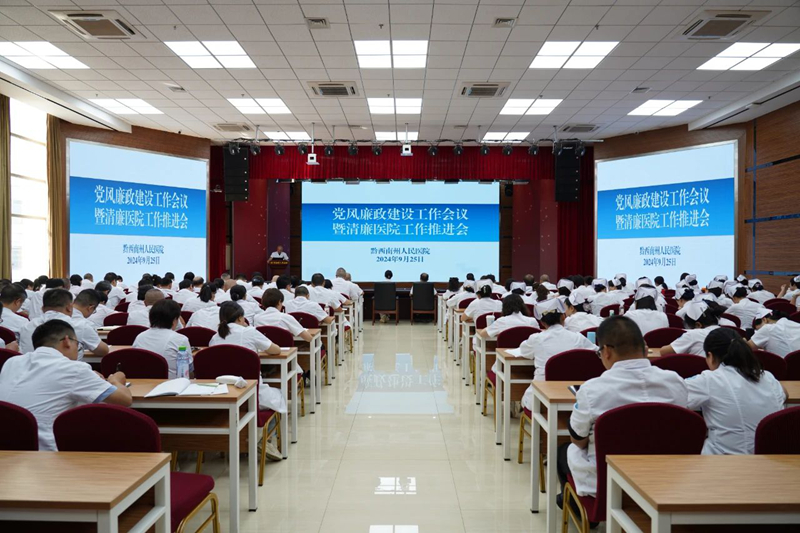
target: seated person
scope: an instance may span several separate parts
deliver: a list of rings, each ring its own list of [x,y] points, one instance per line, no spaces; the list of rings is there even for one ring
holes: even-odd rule
[[[309,300],[309,291],[306,286],[300,285],[295,290],[295,298],[286,302],[285,307],[286,313],[291,313],[300,312],[312,315],[319,320],[320,324],[327,324],[333,322],[334,317],[325,312],[323,308],[316,302]]]
[[[94,289],[95,287],[94,279],[92,274],[91,273],[88,273],[84,274],[83,279],[81,283],[81,287],[84,289]]]
[[[191,354],[191,346],[187,337],[175,331],[178,328],[181,310],[180,304],[172,300],[162,298],[155,302],[150,309],[148,316],[150,329],[139,334],[135,339],[132,347],[147,350],[161,355],[167,360],[169,371],[169,379],[174,379],[176,375],[177,360],[180,347],[185,347]]]
[[[3,339],[0,339],[0,348],[8,349],[9,350],[19,352],[19,345],[18,341],[14,341],[7,344]],[[4,310],[3,306],[0,306],[0,325],[4,324],[3,318]],[[10,312],[6,310],[5,313],[7,316]]]
[[[460,289],[460,283],[458,277],[450,277],[448,283],[448,287],[446,291],[442,295],[445,301],[450,299],[453,296],[459,293]]]
[[[800,275],[790,278],[788,285],[786,284],[781,285],[781,289],[776,298],[782,298],[786,300],[791,302],[796,295],[800,295]]]
[[[565,317],[564,328],[573,332],[580,333],[587,329],[598,327],[602,321],[600,317],[586,312],[585,309],[588,305],[585,291],[579,291],[575,290],[569,297],[564,300],[565,306]]]
[[[421,283],[427,283],[429,280],[429,275],[426,273],[421,273],[419,279]],[[434,296],[436,291],[434,286],[432,284],[431,287],[432,292],[433,290]],[[413,296],[413,283],[410,292],[410,296]]]
[[[228,292],[231,300],[238,303],[243,308],[248,324],[253,325],[255,320],[256,315],[262,312],[261,307],[254,301],[247,301],[248,294],[244,285],[237,284],[230,288]]]
[[[70,286],[68,290],[73,294],[73,297],[77,297],[77,296],[84,288],[82,286],[83,278],[79,275],[75,274],[69,277]]]
[[[195,298],[189,299],[182,305],[182,311],[195,312],[207,307],[216,307],[215,297],[217,292],[217,286],[212,283],[204,283],[197,297]]]
[[[751,292],[748,296],[749,299],[754,300],[763,305],[766,301],[776,298],[775,294],[765,289],[760,279],[755,278],[755,279],[750,280],[750,284]]]
[[[25,288],[17,282],[3,287],[0,291],[0,305],[3,309],[3,313],[1,326],[12,331],[18,339],[21,331],[24,326],[28,324],[29,320],[24,317],[17,314],[21,309],[28,297]]]
[[[284,302],[294,299],[295,295],[293,291],[294,283],[291,277],[287,275],[282,275],[277,279],[276,284],[276,288],[283,294],[284,298]]]
[[[178,290],[173,297],[173,300],[182,305],[189,300],[197,297],[196,293],[192,289],[192,284],[191,280],[183,279],[178,284]]]
[[[734,329],[716,328],[705,338],[704,347],[709,370],[686,380],[689,394],[689,409],[701,410],[709,432],[701,453],[710,455],[754,454],[755,429],[763,418],[783,408],[787,393],[781,384],[770,372],[763,370],[760,363],[745,340]]]
[[[264,326],[274,326],[288,331],[294,336],[300,336],[305,342],[312,342],[312,336],[292,315],[282,312],[283,308],[283,295],[279,289],[268,289],[264,294],[262,302],[266,310],[256,316],[254,325],[257,327]]]
[[[660,348],[660,355],[683,354],[691,354],[705,356],[703,345],[705,339],[710,332],[719,327],[718,322],[723,310],[716,302],[701,300],[687,303],[684,307],[684,324],[687,330],[683,335],[668,345]]]
[[[153,305],[158,302],[165,299],[164,292],[157,288],[147,289],[144,295],[143,306],[138,306],[132,312],[129,308],[129,314],[127,324],[130,325],[137,325],[146,327],[150,327],[150,323],[151,323],[149,315]]]
[[[501,301],[492,298],[492,288],[491,284],[484,284],[476,293],[477,298],[469,303],[464,312],[464,320],[467,322],[474,322],[475,318],[483,314],[502,311],[502,305]]]
[[[754,324],[756,331],[748,342],[752,349],[761,349],[775,354],[784,357],[790,353],[800,350],[800,324],[789,319],[783,313],[764,308],[757,312]]]
[[[562,486],[566,484],[567,475],[571,473],[579,496],[597,496],[597,469],[594,440],[594,426],[599,416],[612,409],[629,404],[645,402],[658,402],[688,407],[688,393],[686,384],[678,374],[652,366],[646,357],[647,350],[641,333],[633,321],[624,316],[612,316],[603,321],[597,332],[598,353],[606,370],[601,376],[585,382],[577,392],[575,406],[570,418],[568,427],[572,443],[559,447],[557,467]]]
[[[176,292],[172,290],[173,279],[169,277],[163,277],[158,280],[156,287],[158,289],[163,293],[165,297],[170,297],[175,298]]]
[[[30,303],[29,307],[25,309],[30,320],[41,317],[44,313],[43,306],[43,299],[47,292],[57,289],[64,289],[64,280],[59,278],[47,278],[43,289],[34,293],[29,299]]]
[[[55,419],[66,410],[85,404],[102,402],[130,407],[133,398],[126,385],[126,376],[121,372],[116,372],[105,379],[91,369],[90,365],[77,361],[79,343],[75,331],[67,320],[51,319],[36,327],[31,336],[33,351],[10,359],[4,365],[0,374],[0,399],[27,409],[35,416],[38,426],[40,451],[56,451],[56,442],[52,430]],[[61,289],[69,296],[69,291]]]
[[[738,317],[741,323],[741,329],[745,330],[752,329],[755,317],[758,311],[765,307],[761,304],[749,299],[749,289],[742,285],[729,284],[726,288],[726,292],[735,303],[726,309],[725,313]]]
[[[620,291],[614,289],[613,281],[609,284],[605,278],[599,278],[592,281],[595,292],[595,295],[589,299],[591,306],[591,310],[592,314],[599,316],[603,308],[610,305],[622,305],[626,295]],[[608,286],[612,287],[611,291],[607,290]]]
[[[636,291],[634,304],[635,308],[625,313],[625,316],[636,322],[643,336],[653,330],[669,327],[669,321],[667,315],[657,309],[656,302],[658,296],[658,292],[654,287],[641,286]]]
[[[109,350],[107,344],[100,339],[93,324],[84,318],[73,317],[73,308],[72,295],[67,290],[60,288],[46,291],[43,296],[43,315],[31,320],[22,330],[20,334],[20,352],[25,353],[31,352],[35,349],[32,339],[33,334],[38,326],[51,320],[61,320],[70,324],[74,331],[79,344],[77,359],[81,361],[85,350],[90,350],[97,356],[101,357],[107,354]],[[99,298],[95,295],[96,301],[99,302]]]
[[[502,303],[502,317],[496,318],[493,323],[489,325],[484,329],[478,330],[476,334],[486,339],[496,338],[498,334],[508,329],[515,327],[531,327],[539,329],[539,322],[534,318],[529,316],[528,309],[521,296],[517,294],[511,294],[503,298]]]
[[[476,298],[475,291],[475,282],[472,280],[466,280],[461,287],[461,292],[456,293],[447,300],[446,305],[449,308],[458,308],[458,306],[462,300]]]
[[[545,287],[548,291],[553,291],[557,290],[557,286],[551,283],[550,280],[549,275],[543,273],[540,277],[539,283],[540,285]]]
[[[251,284],[251,288],[247,291],[249,295],[255,298],[262,298],[264,290],[264,281],[263,277],[259,276],[254,276]]]

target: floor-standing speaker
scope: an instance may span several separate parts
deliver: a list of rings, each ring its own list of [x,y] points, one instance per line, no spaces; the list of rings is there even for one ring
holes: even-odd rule
[[[580,158],[577,152],[577,145],[573,144],[564,144],[556,151],[555,168],[555,200],[558,202],[575,202],[579,201],[580,191]]]
[[[224,173],[225,195],[225,201],[247,201],[249,196],[249,156],[250,152],[246,147],[237,151],[232,154],[226,147],[224,151]]]

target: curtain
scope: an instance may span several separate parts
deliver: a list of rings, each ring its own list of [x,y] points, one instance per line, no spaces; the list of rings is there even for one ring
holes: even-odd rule
[[[582,157],[580,169],[581,181],[580,193],[578,202],[558,202],[558,273],[560,277],[578,274],[583,275],[594,275],[594,256],[595,238],[594,219],[595,215],[594,194],[594,156],[592,147],[587,147],[586,155]]]
[[[0,278],[11,279],[11,209],[10,186],[10,99],[4,95],[0,95]]]
[[[49,205],[49,214],[48,223],[50,238],[50,276],[67,276],[66,250],[68,234],[66,181],[65,171],[64,148],[61,137],[60,119],[49,114],[47,120],[47,177]]]

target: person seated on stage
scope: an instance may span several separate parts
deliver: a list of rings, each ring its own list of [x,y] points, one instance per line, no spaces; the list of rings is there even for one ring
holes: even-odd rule
[[[263,277],[259,276],[254,276],[251,283],[251,289],[247,291],[249,295],[254,298],[262,298],[264,291],[265,291],[264,284],[265,283]]]
[[[288,255],[284,251],[283,245],[278,244],[275,251],[271,253],[269,259],[272,260],[279,260],[288,261],[289,259]]]
[[[178,287],[178,292],[173,296],[173,300],[182,305],[189,300],[197,297],[196,293],[192,289],[192,281],[184,279],[179,282]]]
[[[317,302],[309,300],[309,288],[301,284],[295,289],[294,294],[295,298],[285,302],[284,306],[287,313],[303,312],[311,315],[318,319],[320,323],[328,324],[334,321],[334,317],[327,314],[321,306]]]
[[[528,309],[521,296],[517,294],[511,294],[502,299],[502,317],[496,318],[492,324],[483,329],[477,331],[477,335],[487,339],[496,337],[501,332],[514,327],[531,327],[539,329],[538,321],[534,318],[529,316]]]
[[[4,287],[0,291],[0,306],[4,312],[0,326],[10,330],[14,333],[18,341],[20,332],[24,326],[28,324],[29,320],[24,317],[17,314],[20,310],[28,297],[27,292],[21,284],[17,283],[13,283]]]
[[[277,289],[283,294],[283,301],[286,302],[295,298],[295,294],[293,291],[293,278],[287,275],[283,275],[278,278],[276,285]]]
[[[658,329],[669,327],[669,321],[666,314],[658,310],[656,304],[656,300],[658,296],[658,291],[654,288],[643,286],[637,289],[635,296],[635,309],[630,310],[624,314],[636,323],[643,336],[652,331]]]
[[[588,304],[584,294],[574,291],[571,295],[564,300],[565,306],[565,317],[564,328],[575,333],[580,333],[587,329],[595,328],[599,326],[602,321],[600,317],[586,312],[585,308]]]
[[[748,342],[752,349],[761,349],[785,357],[790,353],[800,350],[800,324],[791,320],[783,313],[766,308],[757,313],[754,323],[755,332]]]
[[[216,285],[208,283],[202,285],[201,289],[197,297],[187,300],[182,307],[182,311],[195,312],[203,308],[216,306],[215,297],[217,290]]]
[[[150,309],[149,316],[149,329],[139,334],[135,339],[132,347],[158,353],[166,359],[169,369],[168,379],[174,379],[176,375],[176,369],[179,350],[182,347],[186,348],[187,352],[191,353],[191,347],[189,339],[175,330],[179,327],[181,308],[180,304],[172,300],[162,298],[154,303]],[[209,329],[215,329],[219,324],[218,317],[215,326]]]
[[[491,297],[492,293],[492,287],[490,282],[481,286],[476,293],[477,298],[468,305],[464,312],[464,322],[473,322],[479,316],[488,313],[498,312],[502,311],[503,304],[500,300],[495,300]]]
[[[385,280],[383,281],[391,281],[393,277],[393,274],[391,270],[386,270],[385,273]]]
[[[641,332],[633,321],[624,316],[610,316],[600,325],[597,332],[598,353],[606,370],[601,376],[587,381],[579,389],[576,395],[576,402],[568,424],[571,443],[559,447],[557,467],[563,490],[568,474],[572,474],[578,496],[595,496],[597,492],[597,469],[594,440],[594,426],[599,416],[612,409],[633,403],[650,402],[668,403],[686,408],[689,402],[687,385],[677,373],[652,366],[646,357],[647,351]]]
[[[260,313],[256,316],[254,325],[257,327],[264,326],[274,326],[288,331],[294,336],[300,336],[305,342],[312,342],[312,335],[290,314],[283,312],[283,295],[279,289],[268,289],[265,293],[262,301],[265,308],[264,312]]]
[[[77,297],[77,296],[83,289],[82,284],[83,278],[79,275],[75,274],[69,277],[70,285],[69,291],[73,294],[73,297]]]
[[[105,379],[91,369],[89,364],[78,362],[79,341],[72,326],[66,320],[54,319],[42,323],[32,332],[31,341],[33,351],[10,359],[5,363],[0,374],[0,400],[25,408],[35,416],[38,426],[40,451],[57,451],[52,429],[55,419],[66,410],[85,404],[96,403],[106,403],[130,407],[133,397],[127,387],[125,373],[117,372]]]
[[[714,302],[702,300],[687,303],[684,307],[685,313],[683,319],[687,331],[669,345],[661,347],[659,352],[662,356],[678,353],[705,356],[703,344],[709,333],[715,329],[719,328],[719,318],[723,312],[722,308]]]
[[[81,283],[81,287],[84,289],[94,289],[95,287],[93,276],[91,273],[88,273],[84,274],[83,279]]]
[[[95,356],[102,357],[108,353],[109,349],[107,344],[100,339],[93,324],[83,318],[73,317],[73,300],[70,292],[62,288],[57,288],[45,292],[43,298],[43,314],[29,322],[20,333],[20,352],[25,353],[31,352],[35,349],[32,339],[33,334],[38,326],[52,320],[62,320],[71,325],[79,342],[77,359],[81,361],[85,350],[91,350]]]
[[[550,280],[549,275],[543,273],[540,277],[539,283],[540,285],[545,287],[548,291],[553,291],[557,290],[557,286],[551,283]]]
[[[429,275],[426,273],[421,273],[419,278],[421,283],[427,283],[429,280]],[[409,295],[413,297],[413,283],[409,294]],[[435,287],[431,284],[431,289],[435,295],[436,291]]]
[[[146,291],[144,295],[143,306],[138,306],[132,311],[129,309],[127,325],[137,325],[146,327],[150,327],[150,315],[153,305],[158,302],[165,299],[164,293],[160,290],[155,288]]]

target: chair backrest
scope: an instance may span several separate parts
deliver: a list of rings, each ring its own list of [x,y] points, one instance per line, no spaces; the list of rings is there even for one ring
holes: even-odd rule
[[[670,344],[684,334],[685,330],[677,328],[670,327],[666,328],[661,328],[650,331],[644,335],[644,339],[648,347],[655,348],[659,348]]]
[[[4,348],[0,348],[0,371],[2,371],[2,368],[7,360],[13,357],[21,355],[20,353]]]
[[[723,325],[719,327],[730,329],[737,332],[742,339],[747,339],[747,336],[746,331],[738,327],[727,325]]]
[[[127,325],[129,314],[126,312],[116,312],[106,316],[103,321],[103,326],[122,326]]]
[[[191,318],[193,314],[193,312],[189,311],[181,311],[180,315],[184,322],[184,323],[188,324],[188,323]]]
[[[297,320],[304,328],[308,329],[312,329],[319,328],[320,324],[318,319],[315,316],[308,313],[299,312],[288,313]]]
[[[670,328],[674,328],[683,329],[685,326],[682,318],[674,314],[670,313],[665,313],[668,319],[668,323]]]
[[[413,294],[412,298],[413,302],[413,307],[415,311],[434,311],[436,303],[435,301],[434,286],[433,282],[415,282],[413,285]]]
[[[491,293],[490,297],[492,300],[496,300],[498,301],[502,300],[502,295],[498,293],[492,292],[494,293]]]
[[[129,346],[133,344],[137,336],[141,333],[148,330],[147,327],[136,325],[125,325],[110,331],[109,332],[106,341],[109,345]]]
[[[4,327],[0,326],[0,338],[7,344],[14,342],[17,340],[14,332]]]
[[[737,328],[741,328],[741,321],[739,317],[731,314],[726,313],[722,313],[720,317],[728,320],[734,323],[737,327]]]
[[[101,359],[101,373],[106,377],[116,372],[118,367],[128,378],[137,379],[169,379],[169,368],[166,359],[159,354],[147,350],[135,348],[127,348],[125,349],[112,351]]]
[[[216,333],[216,331],[212,329],[199,326],[190,326],[179,330],[178,332],[188,338],[189,342],[192,347],[208,347],[211,339]]]
[[[457,306],[458,309],[466,309],[469,305],[469,304],[477,298],[474,297],[469,297],[460,301]]]
[[[790,315],[798,310],[790,301],[781,298],[777,298],[766,301],[763,305],[769,309],[779,311],[785,313],[788,315]]]
[[[707,430],[704,420],[700,415],[685,408],[665,403],[635,403],[613,409],[599,416],[594,428],[596,461],[597,467],[597,513],[591,521],[604,521],[606,508],[607,455],[691,455],[700,454],[706,437]]]
[[[678,307],[674,300],[671,300],[671,299],[666,301],[665,310],[666,313],[674,314],[678,311]]]
[[[598,327],[591,327],[593,328],[588,328],[582,331],[581,332],[582,335],[588,338],[588,334],[591,332],[597,333]]]
[[[378,282],[374,283],[373,301],[374,310],[395,311],[397,303],[396,301],[397,297],[396,284],[393,282]]]
[[[528,315],[530,316],[534,316],[534,304],[529,304],[527,303],[525,304],[528,310]]]
[[[289,330],[274,326],[260,326],[255,328],[274,343],[281,347],[294,347],[294,337]]]
[[[612,304],[603,307],[600,312],[600,317],[609,317],[612,313],[616,315],[620,314],[620,304]]]
[[[709,369],[705,358],[694,354],[674,354],[661,357],[651,360],[651,364],[662,369],[672,371],[678,374],[681,378],[686,379],[698,375],[704,371]]]
[[[789,353],[785,356],[784,360],[787,366],[787,370],[786,379],[795,381],[800,379],[800,350]]]
[[[199,379],[214,379],[222,375],[231,375],[240,376],[246,379],[258,379],[260,375],[260,360],[257,353],[245,347],[234,345],[218,345],[212,347],[204,348],[195,355],[194,361],[195,377]]]
[[[54,422],[53,429],[58,451],[83,452],[135,452],[156,453],[161,451],[161,439],[157,425],[150,417],[127,407],[107,404],[89,404],[73,408],[60,414]]]
[[[592,350],[580,349],[576,349],[557,354],[549,358],[545,366],[545,380],[552,381],[586,381],[599,376],[606,370],[596,352]]]
[[[675,290],[673,289],[667,289],[663,291],[664,298],[666,299],[670,298],[674,298],[675,294]]]
[[[799,311],[792,313],[789,317],[789,319],[795,322],[800,323],[800,311]]]
[[[755,432],[755,454],[800,454],[800,406],[797,406],[778,411],[762,419]]]
[[[115,311],[120,312],[127,312],[129,307],[130,303],[126,301],[122,301],[115,307]]]
[[[630,297],[625,299],[623,302],[624,307],[626,311],[633,305],[634,301],[634,297],[632,296]]]
[[[0,401],[0,425],[4,428],[0,433],[0,450],[11,451],[38,451],[39,447],[38,436],[38,425],[35,417],[28,410],[16,405],[6,402]]]
[[[777,380],[787,380],[787,364],[783,357],[764,350],[754,350],[754,354],[759,360],[764,370],[769,371]]]
[[[532,335],[536,333],[540,333],[540,330],[536,328],[523,326],[510,328],[499,333],[497,337],[497,348],[518,348],[523,341],[527,340]]]
[[[475,319],[475,325],[476,329],[485,329],[487,326],[487,317],[491,315],[495,317],[495,319],[502,317],[502,312],[489,312],[491,313],[486,313],[479,316]]]

